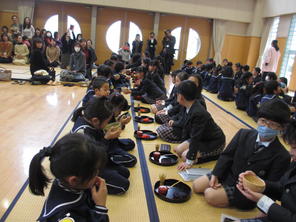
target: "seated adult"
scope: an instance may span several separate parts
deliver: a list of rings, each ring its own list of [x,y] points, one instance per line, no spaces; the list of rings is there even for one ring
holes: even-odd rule
[[[60,63],[59,59],[60,57],[60,48],[56,45],[56,41],[55,39],[51,39],[50,43],[46,49],[46,56],[50,67],[57,67]]]
[[[81,50],[81,47],[79,43],[77,41],[74,45],[74,52],[71,54],[70,59],[69,70],[62,70],[61,73],[61,81],[77,82],[86,80],[85,79],[86,71],[86,59],[84,54]]]
[[[12,42],[9,41],[8,36],[7,34],[3,34],[1,35],[0,50],[0,63],[11,63],[12,61],[12,54],[13,46]]]
[[[23,40],[21,35],[18,35],[17,38],[17,42],[14,48],[14,53],[15,55],[13,59],[13,64],[18,65],[26,65],[24,64],[28,63],[29,50],[26,44],[23,43]]]
[[[30,69],[32,77],[32,83],[35,84],[45,84],[49,82],[50,80],[55,81],[55,72],[49,68],[47,60],[45,57],[44,52],[44,43],[41,39],[38,38],[34,39],[33,44],[30,60]]]
[[[274,99],[264,103],[260,108],[258,114],[257,129],[242,129],[237,132],[226,148],[221,154],[211,174],[196,179],[193,184],[193,190],[197,193],[204,193],[206,202],[211,205],[217,207],[225,207],[232,206],[244,210],[253,209],[257,204],[253,201],[249,200],[237,189],[236,184],[239,178],[239,175],[247,170],[253,171],[264,180],[273,181],[278,181],[288,168],[290,163],[290,156],[288,152],[280,142],[277,136],[284,129],[284,125],[290,120],[290,112],[289,108],[284,102],[279,99]]]

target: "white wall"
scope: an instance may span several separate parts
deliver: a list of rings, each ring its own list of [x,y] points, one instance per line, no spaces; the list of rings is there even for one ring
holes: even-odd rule
[[[71,2],[87,4],[125,8],[144,10],[158,12],[178,14],[192,16],[196,16],[201,17],[222,19],[226,20],[244,22],[251,22],[254,8],[256,0],[84,0],[83,2],[80,0],[53,0],[51,1]]]
[[[292,17],[292,15],[285,15],[280,17],[280,21],[278,29],[277,37],[287,37],[288,35],[290,25]]]
[[[265,17],[273,17],[281,15],[291,14],[295,14],[296,12],[296,0],[265,0],[265,5],[263,15]]]

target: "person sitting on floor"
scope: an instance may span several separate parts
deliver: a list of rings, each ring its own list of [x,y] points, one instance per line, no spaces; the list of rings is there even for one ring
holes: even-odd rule
[[[288,168],[290,161],[290,156],[288,152],[280,142],[277,136],[284,129],[284,125],[290,120],[290,111],[287,105],[279,99],[275,99],[267,102],[262,105],[258,113],[257,129],[242,129],[237,132],[226,148],[221,154],[212,172],[205,176],[200,177],[193,182],[193,189],[195,193],[204,193],[206,202],[211,205],[217,207],[227,207],[231,206],[245,210],[253,209],[257,204],[243,196],[236,186],[239,175],[247,170],[252,170],[264,180],[277,181]]]
[[[81,51],[81,47],[79,43],[77,41],[74,45],[74,52],[71,54],[70,59],[69,70],[62,70],[61,73],[61,81],[72,82],[74,82],[85,81],[86,71],[86,62],[84,53]]]
[[[178,167],[178,170],[184,170],[192,167],[194,163],[199,163],[217,159],[222,151],[225,145],[225,136],[223,132],[219,126],[215,123],[211,116],[207,111],[196,98],[197,96],[198,89],[195,83],[189,80],[184,80],[186,81],[181,82],[177,89],[177,99],[179,104],[183,106],[183,120],[182,139],[183,143],[182,143],[173,149],[183,161]],[[169,124],[173,125],[174,121]]]
[[[17,42],[14,48],[14,53],[15,55],[13,60],[13,64],[18,65],[24,65],[28,63],[29,50],[26,44],[23,43],[23,40],[21,35],[18,35],[17,38]]]
[[[277,181],[265,181],[265,188],[263,193],[260,193],[252,191],[243,185],[243,180],[244,176],[249,174],[256,175],[253,171],[247,171],[239,175],[239,182],[237,188],[245,197],[257,204],[257,208],[263,213],[260,217],[251,219],[241,219],[240,222],[273,222],[280,221],[291,222],[295,221],[296,213],[295,205],[296,201],[295,195],[296,189],[296,134],[296,120],[292,120],[287,126],[283,134],[283,138],[286,143],[291,147],[290,152],[292,162],[288,171]],[[277,204],[275,200],[281,201],[281,205]]]
[[[262,81],[261,70],[259,67],[255,67],[253,70],[253,74],[252,72],[253,76],[253,85],[255,85],[260,82]]]
[[[29,176],[29,188],[32,194],[40,196],[45,196],[44,191],[50,184],[51,180],[45,172],[42,162],[45,158],[49,159],[49,164],[50,172],[53,174],[54,178],[51,188],[40,215],[38,221],[42,222],[49,221],[68,221],[109,222],[108,211],[106,207],[107,191],[105,180],[98,176],[101,172],[106,161],[105,148],[102,144],[99,144],[87,137],[79,133],[74,135],[67,135],[58,140],[53,146],[44,148],[34,156],[30,163]]]
[[[46,49],[46,56],[50,67],[57,67],[60,63],[59,58],[60,60],[60,49],[56,44],[56,40],[52,38],[48,45]]]
[[[253,81],[252,73],[248,72],[247,72],[242,75],[239,86],[237,94],[235,98],[236,108],[240,110],[246,110],[248,106],[249,102],[249,99],[252,93],[253,87],[252,83]]]
[[[234,99],[234,85],[233,72],[232,68],[228,66],[227,66],[222,69],[222,75],[219,88],[218,95],[218,99],[225,101],[233,101]]]
[[[264,93],[264,82],[260,81],[262,82],[258,82],[257,85],[254,86],[252,90],[252,95],[250,96],[247,110],[247,114],[251,117],[256,121],[257,121],[257,116],[258,110],[260,106],[260,102],[262,98]]]
[[[4,33],[4,34],[1,35],[0,48],[0,63],[12,63],[12,55],[13,45],[11,41],[9,41],[8,35]]]
[[[221,78],[221,70],[222,68],[219,64],[218,66],[214,68],[211,76],[207,87],[204,88],[208,91],[208,92],[216,94],[216,92],[217,94],[219,89]]]
[[[111,120],[113,116],[113,108],[109,100],[105,97],[98,98],[94,98],[84,107],[79,108],[74,112],[72,120],[75,123],[71,131],[72,134],[77,133],[82,133],[88,136],[94,140],[106,146],[106,151],[108,156],[108,160],[104,169],[100,172],[99,176],[106,180],[108,192],[110,194],[123,194],[128,190],[130,183],[128,179],[130,175],[130,173],[128,169],[117,162],[113,161],[116,157],[121,155],[123,153],[129,156],[129,154],[117,146],[112,146],[112,140],[116,139],[120,136],[121,132],[121,127],[112,127],[105,131],[103,130]]]
[[[260,102],[260,106],[261,105],[267,101],[271,100],[277,97],[280,93],[281,91],[279,83],[275,80],[271,80],[269,81],[265,81],[264,84],[264,95],[261,100]]]
[[[47,60],[45,57],[44,52],[44,44],[43,40],[36,38],[35,40],[34,38],[32,50],[30,58],[30,71],[32,76],[31,81],[32,79],[32,84],[47,84],[50,80],[55,81],[55,71],[50,69],[48,65]]]

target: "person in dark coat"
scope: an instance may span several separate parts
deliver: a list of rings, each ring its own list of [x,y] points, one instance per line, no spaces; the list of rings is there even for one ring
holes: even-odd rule
[[[230,206],[245,210],[253,209],[257,204],[253,201],[249,200],[237,189],[236,184],[240,174],[250,169],[264,180],[273,181],[278,181],[281,176],[285,173],[289,166],[290,162],[290,156],[288,152],[280,142],[277,136],[283,130],[285,125],[290,119],[290,111],[288,106],[278,98],[267,102],[261,106],[258,114],[257,129],[240,129],[228,145],[220,156],[211,174],[196,179],[193,184],[193,188],[196,193],[204,193],[207,203],[216,207],[228,207]]]
[[[204,162],[216,159],[217,160],[225,145],[225,136],[223,132],[219,126],[215,123],[211,116],[207,111],[196,98],[197,98],[196,93],[199,91],[194,81],[186,80],[181,82],[177,89],[177,98],[178,102],[183,108],[183,116],[182,141],[185,141],[173,149],[182,159],[184,161],[178,167],[179,170],[184,170],[192,167],[196,163]],[[173,126],[174,122],[171,123]]]
[[[237,109],[246,111],[245,110],[248,108],[249,103],[249,99],[252,93],[253,87],[252,82],[253,80],[252,73],[248,72],[242,75],[239,86],[237,94],[235,98],[235,101]]]
[[[175,52],[175,48],[174,48],[176,43],[176,39],[171,33],[171,29],[170,31],[169,29],[165,31],[165,36],[162,41],[163,48],[161,54],[164,59],[164,72],[165,74],[169,74],[171,70],[171,66],[174,65],[173,60]]]
[[[137,54],[135,53],[139,53],[141,55],[142,52],[143,42],[141,39],[140,34],[136,34],[136,38],[135,39],[132,43],[132,55]]]
[[[35,84],[35,82],[41,82],[38,84],[45,84],[49,82],[50,80],[55,81],[55,72],[49,69],[49,65],[45,56],[44,51],[44,42],[40,39],[36,38],[33,43],[33,46],[30,59],[30,70],[32,77],[31,79],[33,84]],[[39,75],[35,72],[40,70],[44,70],[49,74],[47,75]]]
[[[253,70],[253,85],[255,85],[260,82],[262,81],[261,70],[259,67],[255,67]]]
[[[153,32],[151,32],[148,40],[147,41],[147,47],[146,51],[149,52],[150,58],[153,59],[154,59],[155,55],[156,45],[157,45],[157,41],[155,37],[155,33]]]
[[[223,68],[222,72],[222,76],[220,82],[220,84],[218,94],[218,99],[225,101],[233,101],[234,99],[234,85],[233,72],[232,68],[228,66],[228,67]]]
[[[285,142],[289,144],[291,148],[290,153],[292,161],[290,168],[278,181],[265,181],[266,186],[263,194],[252,191],[243,185],[242,181],[244,176],[248,174],[256,175],[254,172],[250,171],[240,174],[239,179],[239,183],[237,187],[246,198],[257,203],[257,208],[264,214],[260,217],[253,219],[243,219],[239,221],[244,222],[294,222],[296,219],[296,120],[292,120],[288,125],[285,130],[283,137]],[[281,205],[275,203],[275,200],[281,201]]]
[[[66,69],[70,62],[70,57],[74,49],[74,40],[70,38],[70,34],[68,32],[64,34],[61,39],[62,44],[61,51],[61,67],[62,69]]]

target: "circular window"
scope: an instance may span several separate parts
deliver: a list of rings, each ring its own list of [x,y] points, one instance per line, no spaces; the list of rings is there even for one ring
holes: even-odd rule
[[[44,29],[46,29],[46,30],[51,32],[53,35],[53,33],[58,31],[58,21],[59,17],[57,13],[56,15],[54,15],[47,19],[47,20],[45,24]]]
[[[121,25],[121,21],[117,21],[112,24],[111,24],[106,33],[106,41],[109,48],[112,52],[117,53],[118,53],[120,42]]]
[[[188,41],[186,55],[186,60],[190,60],[194,58],[199,52],[201,47],[201,41],[198,33],[194,30],[190,28],[189,31]]]

